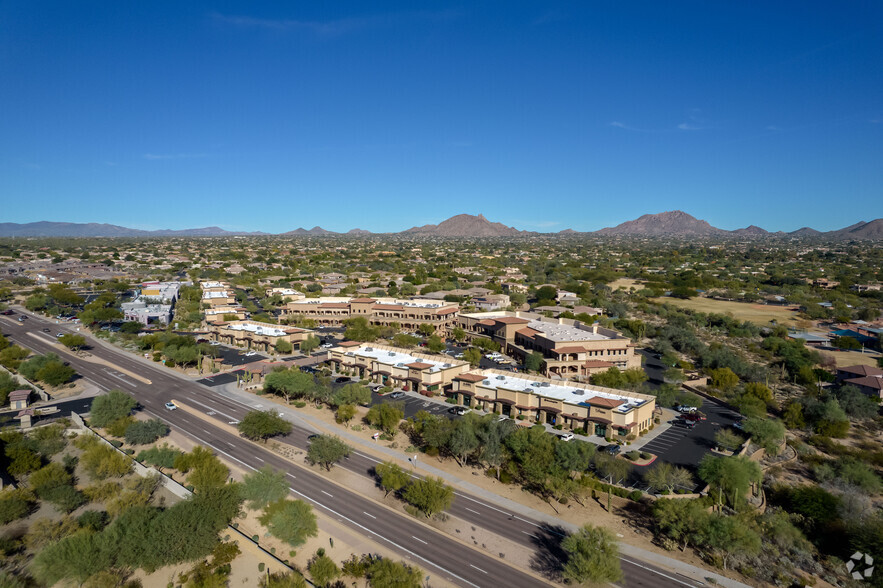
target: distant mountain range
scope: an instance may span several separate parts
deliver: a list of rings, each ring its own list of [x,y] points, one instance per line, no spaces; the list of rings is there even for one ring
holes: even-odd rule
[[[883,217],[869,222],[862,221],[842,229],[824,232],[806,227],[787,233],[781,231],[772,233],[754,225],[731,231],[717,228],[682,211],[671,211],[657,214],[648,214],[615,226],[592,232],[580,232],[568,229],[555,233],[542,233],[518,230],[498,222],[491,222],[482,215],[459,214],[436,225],[429,224],[386,235],[441,237],[482,237],[561,236],[669,237],[748,238],[780,237],[789,238],[813,238],[835,240],[883,240]],[[215,226],[195,229],[146,231],[108,224],[51,222],[42,221],[26,224],[0,223],[0,237],[210,237],[271,235],[263,232],[231,232]],[[353,229],[346,233],[338,233],[316,226],[309,230],[300,228],[280,234],[280,236],[345,236],[366,237],[376,234],[363,229]]]

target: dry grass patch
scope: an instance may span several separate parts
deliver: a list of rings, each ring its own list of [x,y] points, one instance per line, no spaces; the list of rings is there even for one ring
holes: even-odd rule
[[[748,321],[761,326],[768,326],[773,319],[781,325],[797,327],[799,319],[795,308],[748,303],[717,300],[697,297],[686,300],[676,298],[664,297],[651,299],[653,303],[668,304],[690,310],[707,313],[712,313],[731,316],[739,321]]]

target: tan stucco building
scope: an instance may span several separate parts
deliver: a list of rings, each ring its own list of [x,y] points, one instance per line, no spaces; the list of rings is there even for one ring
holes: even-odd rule
[[[231,306],[236,304],[235,296],[232,288],[226,282],[212,281],[200,282],[202,293],[202,303],[210,307],[227,306]]]
[[[640,367],[641,362],[630,339],[616,331],[595,325],[586,325],[574,319],[553,319],[535,313],[500,311],[483,313],[465,313],[459,315],[458,322],[470,338],[482,337],[490,339],[500,344],[504,352],[522,361],[534,351],[541,353],[545,361],[545,376],[584,380],[594,373],[614,367],[625,369]]]
[[[653,414],[656,407],[655,397],[648,395],[571,382],[566,383],[541,377],[494,370],[476,370],[463,373],[455,377],[451,394],[459,403],[515,418],[522,417],[529,422],[559,424],[571,429],[586,429],[588,434],[617,438],[640,433],[647,430],[653,422]]]
[[[345,342],[330,351],[329,360],[336,364],[337,369],[353,371],[361,378],[368,379],[376,383],[431,395],[452,390],[454,379],[470,368],[468,363],[440,355],[423,354],[400,348],[369,343]]]
[[[299,349],[301,343],[314,333],[310,330],[247,320],[216,323],[209,326],[210,338],[214,341],[260,351],[269,351],[280,341],[286,341],[292,344],[294,349]]]
[[[338,326],[348,319],[361,316],[366,318],[371,324],[382,326],[397,324],[403,331],[416,331],[421,324],[433,325],[439,335],[447,335],[456,324],[459,304],[435,300],[382,298],[323,297],[312,299],[308,298],[290,302],[282,308],[282,316],[297,317],[314,320],[319,326]]]

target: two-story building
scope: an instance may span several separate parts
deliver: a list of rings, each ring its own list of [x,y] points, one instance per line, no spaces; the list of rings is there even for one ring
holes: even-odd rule
[[[592,374],[614,367],[625,369],[640,367],[640,357],[635,352],[635,345],[619,332],[596,325],[586,325],[577,320],[560,318],[554,319],[527,312],[464,313],[459,315],[459,325],[470,338],[483,337],[496,341],[507,354],[514,356],[522,361],[533,352],[539,352],[544,357],[546,377],[583,380]]]
[[[459,304],[435,300],[356,297],[321,297],[291,301],[281,309],[283,317],[297,317],[314,320],[319,326],[340,326],[345,320],[359,316],[364,317],[373,325],[386,326],[395,324],[405,331],[416,331],[421,324],[428,324],[434,327],[439,335],[446,336],[456,324],[456,320]]]
[[[337,347],[330,349],[329,360],[336,364],[337,370],[354,371],[359,378],[367,379],[382,385],[412,390],[429,395],[446,392],[452,389],[455,377],[470,369],[469,363],[441,355],[424,354],[389,346],[355,342],[343,342]]]
[[[210,307],[227,306],[232,306],[236,304],[235,296],[231,287],[226,282],[212,281],[207,281],[199,284],[202,290],[202,303]]]
[[[260,351],[268,351],[275,347],[279,341],[285,341],[291,344],[294,349],[299,349],[302,342],[312,335],[313,331],[305,329],[247,320],[221,322],[209,325],[209,336],[214,341]]]
[[[454,378],[453,389],[450,394],[458,403],[515,418],[519,417],[530,422],[560,425],[572,429],[584,429],[587,433],[605,437],[625,437],[648,430],[653,421],[653,415],[656,405],[654,396],[579,383],[563,382],[542,377],[494,370],[475,370],[463,373]]]

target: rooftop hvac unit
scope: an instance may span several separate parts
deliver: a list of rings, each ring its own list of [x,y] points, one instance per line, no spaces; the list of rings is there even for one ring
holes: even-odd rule
[[[540,382],[535,382],[531,384],[531,387],[540,387]]]
[[[584,391],[579,389],[575,389],[572,393],[575,395],[580,396],[584,395]]]
[[[370,352],[374,350],[373,349],[372,347],[366,347],[365,350],[366,352]]]
[[[550,383],[548,382],[542,382],[541,385],[541,387],[550,387]]]
[[[442,367],[446,368],[451,367],[451,364],[449,363],[445,363],[441,365],[443,366]]]
[[[522,390],[525,392],[532,393],[532,389],[529,387]]]
[[[396,353],[394,352],[390,352],[389,351],[388,356],[392,357],[396,355]]]
[[[400,362],[396,364],[396,367],[403,367],[405,364],[402,362]]]
[[[505,380],[505,376],[501,375],[499,375],[495,378],[498,380]]]
[[[490,385],[490,380],[485,380],[481,383],[483,383],[483,385]]]

